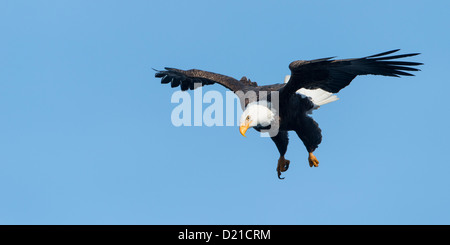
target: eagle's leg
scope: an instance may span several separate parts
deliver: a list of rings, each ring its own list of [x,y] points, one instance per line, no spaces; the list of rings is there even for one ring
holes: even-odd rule
[[[285,179],[280,177],[281,176],[281,172],[283,172],[287,171],[289,167],[290,161],[285,159],[284,156],[287,150],[288,143],[289,141],[288,136],[288,132],[286,131],[279,131],[277,135],[271,138],[274,142],[275,143],[280,154],[280,157],[278,161],[277,168],[278,178],[281,179]]]
[[[280,157],[278,161],[277,170],[279,180],[280,179],[285,179],[280,177],[281,176],[281,172],[283,172],[287,171],[289,167],[290,161],[284,158],[284,156],[280,156]]]
[[[310,167],[318,167],[319,162],[315,156],[314,156],[312,152],[309,152],[309,156],[308,159]]]

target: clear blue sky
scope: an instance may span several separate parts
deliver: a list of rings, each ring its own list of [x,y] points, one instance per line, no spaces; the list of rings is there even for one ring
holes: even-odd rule
[[[171,1],[0,1],[0,224],[450,224],[449,98],[450,82],[448,77],[450,48],[449,1]],[[261,84],[279,83],[289,73],[288,64],[294,60],[337,56],[341,58],[361,57],[397,48],[423,54],[408,60],[426,63],[414,78],[359,77],[338,94],[340,100],[324,106],[313,115],[323,131],[323,142],[315,152],[321,167],[309,168],[305,147],[293,133],[286,158],[291,160],[291,167],[281,182],[276,176],[277,151],[271,140],[260,138],[255,130],[249,130],[246,139],[240,135],[237,127],[174,127],[169,119],[175,105],[170,102],[174,89],[160,84],[151,68],[175,67],[183,69],[197,68],[229,75],[238,78],[244,75]],[[225,95],[225,89],[215,84],[202,91],[217,90]]]

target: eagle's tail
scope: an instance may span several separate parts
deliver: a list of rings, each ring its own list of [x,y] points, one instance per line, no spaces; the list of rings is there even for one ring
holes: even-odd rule
[[[339,99],[335,94],[326,91],[321,89],[315,89],[311,90],[302,88],[296,92],[302,95],[310,98],[311,100],[317,107],[326,104],[333,102]]]
[[[297,91],[298,94],[302,95],[302,97],[309,97],[314,104],[315,105],[313,109],[316,109],[325,104],[327,104],[335,101],[339,99],[335,94],[326,91],[321,89],[308,89],[302,88],[298,90]],[[285,83],[289,80],[290,76],[288,74],[285,79]]]

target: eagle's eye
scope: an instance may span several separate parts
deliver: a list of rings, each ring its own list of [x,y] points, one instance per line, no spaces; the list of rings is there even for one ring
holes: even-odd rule
[[[246,120],[249,120],[250,118],[249,114],[246,118]]]

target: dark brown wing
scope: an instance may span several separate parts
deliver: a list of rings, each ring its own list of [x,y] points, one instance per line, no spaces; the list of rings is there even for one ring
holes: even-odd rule
[[[349,84],[357,75],[378,75],[398,77],[402,75],[405,76],[414,76],[404,71],[420,71],[410,66],[415,66],[422,65],[422,63],[413,62],[397,61],[392,59],[396,59],[418,55],[420,53],[415,53],[391,56],[385,56],[400,50],[399,49],[361,58],[336,60],[332,58],[328,58],[306,61],[301,60],[292,62],[289,66],[291,72],[291,76],[286,86],[280,89],[281,96],[296,92],[299,88],[314,89],[320,88],[332,93],[336,93]]]
[[[211,72],[200,70],[195,69],[187,70],[183,70],[172,68],[166,68],[162,71],[157,71],[154,77],[161,78],[161,84],[166,84],[170,83],[172,87],[176,87],[180,86],[182,91],[188,90],[192,90],[196,88],[195,84],[201,84],[201,86],[213,84],[217,83],[235,92],[243,90],[247,87],[251,86],[255,87],[258,85],[254,82],[252,82],[244,77],[239,81],[231,77]]]

